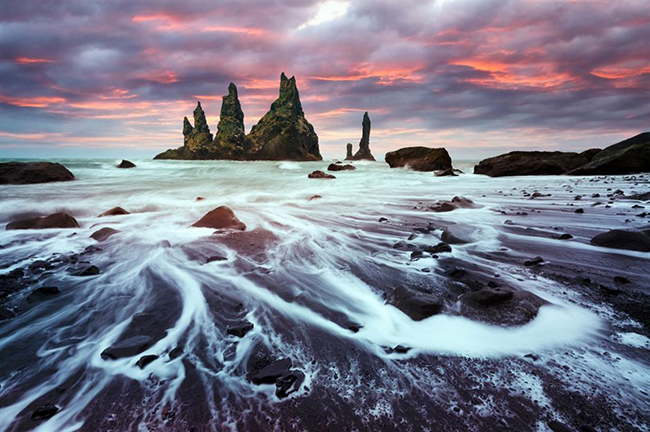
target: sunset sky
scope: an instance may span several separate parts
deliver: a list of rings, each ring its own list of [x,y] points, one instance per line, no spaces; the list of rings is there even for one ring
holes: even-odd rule
[[[70,0],[64,1],[4,0],[0,17],[0,157],[152,157],[160,151],[182,145],[182,122],[200,99],[215,133],[221,101],[230,81],[238,86],[248,132],[277,96],[280,72],[296,76],[306,116],[318,133],[324,157],[344,156],[346,143],[360,141],[362,113],[369,110],[372,121],[371,149],[378,155],[395,148],[414,145],[445,146],[455,158],[479,158],[515,149],[576,150],[607,145],[650,129],[650,15],[648,1],[516,1],[498,0],[436,1],[188,0],[180,1]]]

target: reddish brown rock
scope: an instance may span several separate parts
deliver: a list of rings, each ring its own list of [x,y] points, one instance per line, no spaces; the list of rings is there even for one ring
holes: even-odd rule
[[[315,179],[336,179],[336,177],[319,170],[315,170],[317,171],[314,171],[308,175],[308,178]]]
[[[105,227],[98,230],[89,236],[99,242],[105,241],[107,239],[113,235],[119,232],[118,230],[109,227]]]
[[[121,215],[125,215],[130,214],[130,213],[121,207],[118,206],[100,214],[99,217],[112,216]]]
[[[218,229],[230,229],[243,231],[246,229],[246,225],[238,219],[230,208],[226,206],[221,206],[209,212],[192,226],[195,227],[202,227]]]
[[[6,230],[12,230],[37,229],[64,228],[79,228],[80,226],[74,217],[64,212],[60,212],[48,216],[27,218],[11,222],[7,225]]]

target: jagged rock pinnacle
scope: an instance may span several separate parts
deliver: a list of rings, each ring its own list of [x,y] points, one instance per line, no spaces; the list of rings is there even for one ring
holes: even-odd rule
[[[244,138],[245,138],[244,117],[240,102],[238,98],[238,93],[235,84],[230,83],[228,90],[228,95],[223,96],[220,115],[220,119],[215,137],[215,145],[226,149],[235,150],[233,149],[243,150]]]

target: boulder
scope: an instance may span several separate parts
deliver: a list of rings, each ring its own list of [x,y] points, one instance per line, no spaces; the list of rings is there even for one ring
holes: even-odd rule
[[[53,296],[60,294],[60,291],[58,287],[50,286],[46,286],[44,287],[40,287],[35,290],[27,296],[27,301],[30,302],[44,300]]]
[[[328,171],[340,171],[357,170],[355,169],[357,168],[352,165],[348,164],[341,164],[333,163],[328,166]]]
[[[425,293],[408,288],[404,286],[400,286],[390,295],[388,303],[393,305],[410,317],[412,320],[419,321],[440,313],[443,308],[443,304],[441,300],[434,295]]]
[[[91,265],[75,275],[83,277],[91,276],[94,276],[100,274],[100,270],[97,266]]]
[[[91,234],[90,238],[92,238],[96,241],[101,242],[106,240],[113,235],[119,232],[118,230],[109,227],[105,227],[98,230]]]
[[[511,326],[523,325],[533,320],[537,315],[540,307],[549,303],[534,294],[526,291],[511,291],[496,287],[494,288],[487,288],[465,294],[460,298],[461,308],[461,315],[471,319],[481,321],[492,324]]]
[[[271,384],[275,383],[277,379],[285,375],[292,366],[292,361],[288,358],[284,358],[275,361],[248,375],[248,380],[257,385],[264,384]]]
[[[54,182],[74,180],[74,176],[69,170],[59,163],[43,162],[30,162],[26,163],[16,162],[10,162],[8,163],[0,163],[0,184],[32,184]]]
[[[150,336],[142,335],[138,335],[119,342],[112,346],[106,349],[101,353],[101,357],[105,360],[111,359],[114,360],[122,358],[134,356],[143,352],[152,346],[154,341]]]
[[[452,161],[446,149],[442,148],[416,147],[407,147],[386,154],[385,160],[391,168],[406,167],[416,171],[429,171],[446,170],[452,168]]]
[[[650,172],[650,132],[645,132],[618,143],[610,146],[595,154],[589,162],[569,172],[572,175],[613,175],[643,173]]]
[[[304,373],[298,370],[290,370],[282,376],[277,379],[275,383],[276,385],[276,396],[281,399],[287,397],[291,394],[299,390],[301,386],[305,379]]]
[[[45,420],[50,418],[54,416],[59,410],[59,408],[53,404],[46,404],[38,407],[32,412],[31,419],[34,420]]]
[[[32,217],[11,222],[6,226],[6,230],[42,229],[63,228],[79,228],[80,226],[74,217],[64,212],[60,212],[48,216],[40,217]]]
[[[119,215],[125,215],[130,214],[130,213],[121,207],[118,206],[104,212],[99,215],[98,217],[114,216]]]
[[[308,173],[308,178],[313,179],[336,179],[336,177],[319,170],[316,170],[309,174]]]
[[[138,359],[136,363],[137,366],[141,369],[143,369],[148,365],[160,357],[157,355],[145,355]]]
[[[227,334],[242,338],[250,331],[254,328],[254,324],[248,321],[247,321],[242,324],[236,326],[228,327],[226,331]]]
[[[371,126],[371,122],[369,117],[368,112],[365,112],[363,117],[362,124],[362,137],[359,144],[359,149],[353,156],[351,155],[352,149],[351,144],[348,144],[348,156],[346,156],[346,160],[365,160],[376,161],[370,150],[369,145],[369,141]]]
[[[238,219],[230,208],[226,206],[221,206],[209,212],[198,221],[191,226],[196,227],[201,227],[219,229],[228,229],[244,231],[246,229],[246,225]]]
[[[593,245],[610,248],[630,250],[644,252],[650,252],[650,230],[640,231],[628,231],[615,229],[607,232],[599,234],[592,238],[590,242]]]
[[[131,168],[135,168],[136,166],[135,164],[127,160],[122,160],[120,164],[116,167],[119,168],[126,169]]]
[[[247,144],[250,148],[248,159],[256,160],[292,160],[311,161],[322,160],[319,149],[318,138],[312,126],[305,117],[300,100],[295,77],[288,79],[283,72],[281,78],[279,96],[273,103],[270,109],[251,130],[246,138]]]
[[[474,169],[474,173],[487,175],[491,177],[514,176],[543,175],[557,175],[564,174],[588,162],[587,158],[584,155],[576,153],[555,151],[556,152],[540,151],[514,151],[509,153],[482,160]]]

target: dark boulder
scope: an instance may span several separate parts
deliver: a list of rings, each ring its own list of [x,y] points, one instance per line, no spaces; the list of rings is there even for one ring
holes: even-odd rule
[[[650,252],[650,230],[642,231],[611,230],[605,233],[599,234],[592,238],[590,242],[593,245],[610,248],[621,249],[645,252]]]
[[[59,408],[53,404],[46,404],[38,407],[32,412],[31,419],[34,420],[45,420],[50,418],[54,416],[59,410]]]
[[[117,230],[109,227],[105,227],[98,230],[91,234],[90,238],[92,238],[97,241],[101,242],[106,240],[113,235],[118,233],[121,232]]]
[[[10,162],[8,163],[0,163],[0,184],[32,184],[54,182],[74,180],[74,176],[69,170],[59,163],[43,162],[29,162],[25,163],[19,162]]]
[[[443,241],[434,246],[428,246],[424,248],[424,251],[432,254],[447,253],[451,252],[452,250],[451,246]]]
[[[419,321],[440,313],[443,308],[443,304],[441,300],[432,294],[425,293],[408,288],[404,286],[399,286],[390,296],[388,302],[409,316],[412,320]]]
[[[218,229],[228,229],[244,231],[246,229],[246,225],[238,219],[230,208],[225,206],[221,206],[209,212],[198,221],[191,226],[196,227],[202,227]]]
[[[277,379],[287,374],[292,366],[292,362],[290,358],[285,358],[274,361],[260,369],[248,375],[248,380],[257,385],[264,384],[271,384],[275,383]]]
[[[145,355],[138,359],[136,363],[137,366],[141,369],[143,369],[148,365],[160,357],[157,355]]]
[[[511,326],[522,325],[527,323],[534,319],[537,315],[540,307],[549,303],[536,295],[527,291],[511,291],[495,287],[493,288],[487,288],[465,294],[460,298],[461,304],[461,315],[471,319],[486,322],[491,324]]]
[[[100,270],[97,266],[91,265],[82,271],[78,273],[77,272],[77,276],[87,277],[88,276],[95,276],[99,274],[100,274]]]
[[[32,217],[11,222],[6,226],[6,230],[42,229],[63,228],[79,228],[80,226],[74,217],[64,212],[60,212],[48,216],[40,217]]]
[[[301,386],[305,379],[304,373],[298,370],[291,370],[276,380],[276,396],[281,399],[287,397],[291,394],[299,390]]]
[[[308,173],[308,178],[313,179],[336,179],[336,177],[319,170],[316,170],[309,174]]]
[[[58,287],[48,286],[40,287],[35,290],[27,296],[27,301],[30,302],[44,300],[60,294],[60,291]]]
[[[593,156],[592,160],[585,164],[571,171],[569,174],[574,175],[612,175],[642,173],[650,172],[650,132],[646,132],[607,147]]]
[[[101,353],[101,357],[105,360],[112,359],[114,360],[122,358],[134,356],[143,352],[152,346],[154,341],[150,336],[143,335],[139,335],[127,339],[117,343],[111,347],[107,348]]]
[[[355,169],[357,168],[352,165],[348,164],[339,164],[333,163],[328,166],[328,171],[340,171],[357,170]]]
[[[386,153],[385,160],[391,168],[406,167],[416,171],[429,171],[446,170],[452,168],[452,161],[446,149],[442,148],[416,147],[409,147]]]
[[[125,169],[130,168],[135,168],[136,166],[135,164],[130,161],[126,160],[122,160],[120,164],[116,167],[119,168]]]
[[[484,174],[491,177],[514,176],[543,175],[559,175],[564,174],[588,162],[587,158],[583,155],[577,153],[554,151],[556,152],[538,151],[514,151],[509,153],[482,160],[474,169],[474,174]]]
[[[254,328],[254,324],[248,321],[244,323],[236,326],[228,327],[226,331],[227,334],[242,338],[249,332]]]
[[[119,215],[126,215],[131,214],[120,206],[112,208],[111,209],[105,212],[101,213],[98,217],[114,216]]]

